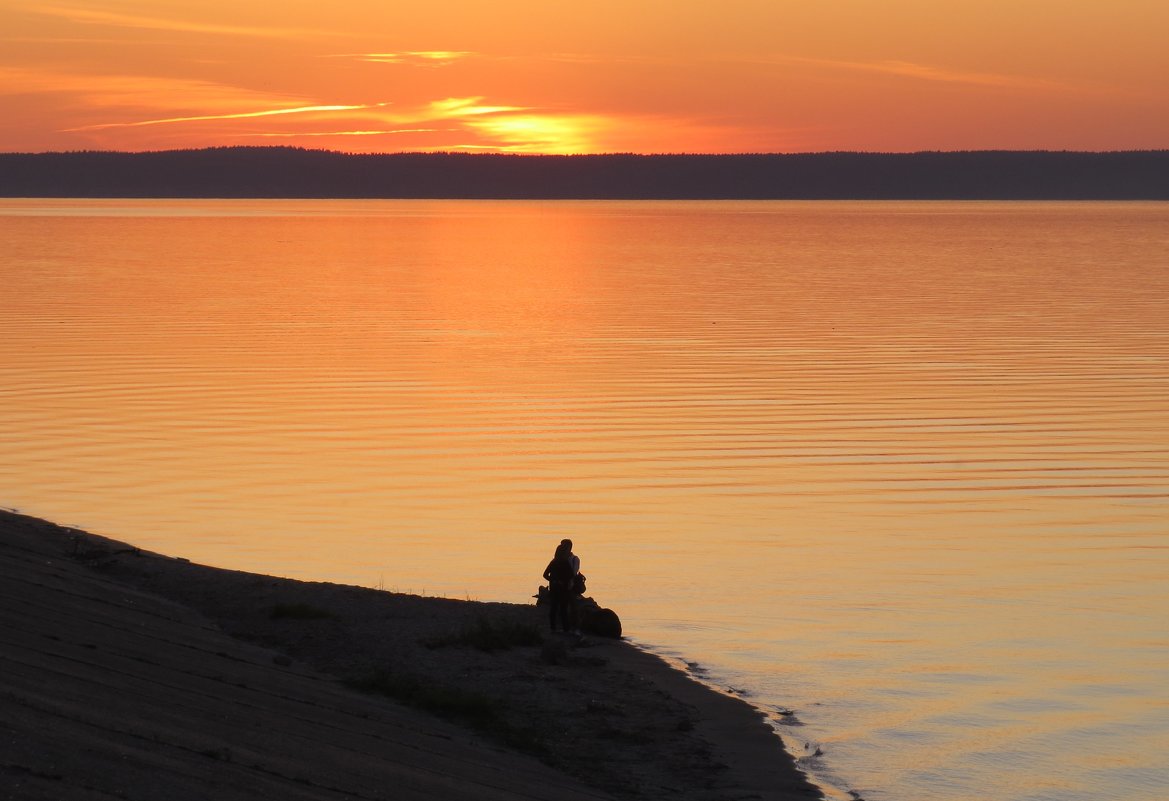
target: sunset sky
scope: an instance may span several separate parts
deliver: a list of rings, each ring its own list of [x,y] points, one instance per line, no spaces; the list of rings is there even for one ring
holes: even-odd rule
[[[0,152],[100,149],[136,151],[226,145],[287,145],[357,152],[496,151],[529,153],[898,151],[988,149],[1169,149],[1169,3],[1164,0],[803,0],[593,0],[587,3],[523,0],[280,0],[0,0]]]

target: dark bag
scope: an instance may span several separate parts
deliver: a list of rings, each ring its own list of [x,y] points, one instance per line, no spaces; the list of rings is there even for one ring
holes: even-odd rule
[[[586,591],[586,578],[584,574],[579,572],[574,575],[572,588],[574,593],[580,595]]]

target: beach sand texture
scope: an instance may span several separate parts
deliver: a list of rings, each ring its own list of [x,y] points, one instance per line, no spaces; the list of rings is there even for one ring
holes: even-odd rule
[[[425,598],[333,584],[301,582],[196,565],[28,517],[0,512],[0,798],[9,799],[510,799],[806,799],[819,797],[757,711],[740,699],[717,692],[624,641],[591,639],[578,648],[544,633],[544,614],[534,606]],[[539,633],[539,643],[508,645],[506,632]]]

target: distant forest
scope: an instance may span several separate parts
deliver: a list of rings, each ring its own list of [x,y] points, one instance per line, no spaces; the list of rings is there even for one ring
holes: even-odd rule
[[[1169,200],[1169,151],[1087,152],[1009,151],[929,152],[906,154],[850,153],[711,155],[606,155],[550,156],[448,153],[360,155],[282,147],[235,147],[142,153],[94,152],[0,154],[0,197],[365,198],[634,199],[1000,199]]]

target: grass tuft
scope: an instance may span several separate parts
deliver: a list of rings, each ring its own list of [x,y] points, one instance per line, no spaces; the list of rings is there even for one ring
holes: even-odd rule
[[[493,701],[481,694],[429,684],[415,677],[382,670],[361,679],[350,680],[345,683],[363,692],[379,694],[413,707],[432,713],[444,718],[473,724],[476,728],[493,725],[499,717]]]
[[[533,624],[513,621],[493,621],[481,616],[475,624],[466,626],[456,634],[423,639],[420,643],[431,650],[451,646],[469,646],[488,653],[496,651],[508,650],[515,647],[539,646],[545,641],[539,627]]]
[[[404,704],[470,727],[515,748],[537,755],[543,754],[544,749],[539,739],[532,732],[514,727],[505,720],[496,702],[482,694],[429,683],[416,677],[384,670],[379,670],[363,678],[346,680],[345,685],[362,692],[381,695]]]

